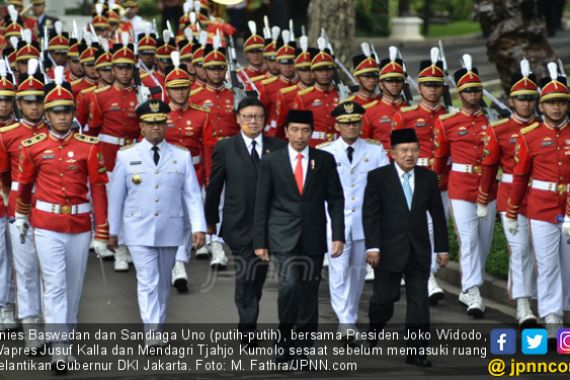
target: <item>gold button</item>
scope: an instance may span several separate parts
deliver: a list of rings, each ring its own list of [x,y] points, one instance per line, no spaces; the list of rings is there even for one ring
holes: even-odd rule
[[[354,195],[352,198],[353,202],[354,201],[356,197]]]
[[[64,173],[59,173],[59,174],[62,178],[64,175]]]
[[[159,201],[158,197],[156,200],[155,198],[155,202],[158,203]]]
[[[157,212],[156,211],[154,215],[157,216],[160,214]]]
[[[158,189],[159,187],[158,183],[156,186],[155,184],[155,189]]]
[[[352,213],[355,213],[355,209],[352,209]]]
[[[159,170],[155,170],[154,174],[155,172],[155,174],[159,174]]]

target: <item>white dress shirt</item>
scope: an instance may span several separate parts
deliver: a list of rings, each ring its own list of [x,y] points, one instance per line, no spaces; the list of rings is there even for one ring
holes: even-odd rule
[[[295,174],[295,170],[297,163],[297,156],[299,153],[303,155],[302,161],[303,175],[303,186],[304,184],[307,172],[309,156],[309,148],[308,146],[303,149],[304,150],[300,152],[296,151],[289,143],[287,150],[288,149],[289,156],[291,165],[293,172],[293,174]]]
[[[397,163],[393,163],[397,171],[400,182],[403,189],[404,181],[404,176],[405,172],[399,167]],[[410,173],[409,184],[411,188],[413,194],[415,186],[415,180],[414,169],[408,172]]]
[[[255,140],[256,142],[256,150],[258,154],[258,155],[261,159],[263,148],[263,141],[262,136],[261,134],[256,137],[257,138],[252,139],[248,137],[242,132],[241,133],[242,137],[245,143],[247,150],[251,157],[252,149],[252,141]]]
[[[148,139],[143,139],[141,142],[145,147],[153,162],[154,162],[154,151],[151,149],[154,145],[147,140]],[[159,158],[159,163],[162,158],[162,154],[164,151],[164,147],[166,143],[167,142],[163,139],[160,143],[156,145],[158,148],[158,152],[160,159]]]

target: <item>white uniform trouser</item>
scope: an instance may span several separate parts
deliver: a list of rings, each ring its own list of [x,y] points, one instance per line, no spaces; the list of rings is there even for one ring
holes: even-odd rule
[[[536,277],[534,269],[534,260],[532,254],[529,236],[529,226],[528,219],[524,216],[519,214],[517,218],[518,226],[518,231],[516,235],[512,235],[506,228],[503,228],[508,245],[510,255],[509,262],[509,275],[508,286],[512,299],[516,299],[526,297],[536,297]],[[504,227],[506,216],[506,212],[501,212],[501,219]]]
[[[570,310],[570,244],[567,243],[567,237],[561,232],[561,224],[550,223],[531,219],[530,222],[531,236],[531,240],[535,254],[538,274],[537,284],[538,296],[538,311],[541,319],[550,314],[562,315],[564,310]]]
[[[141,318],[145,326],[145,331],[158,328],[165,321],[167,305],[170,293],[172,272],[175,262],[177,247],[158,247],[136,246],[128,246],[136,270],[137,282],[137,295]]]
[[[0,218],[0,307],[4,307],[8,304],[15,304],[15,292],[13,280],[13,260],[10,239],[8,234],[7,219],[5,218]]]
[[[356,324],[358,317],[358,308],[365,281],[366,269],[366,253],[364,240],[352,240],[350,237],[346,242],[342,255],[335,258],[329,256],[329,285],[331,304],[340,324]]]
[[[77,323],[77,319],[89,252],[89,246],[91,239],[91,232],[75,233],[63,233],[38,228],[34,230],[34,240],[39,261],[44,289],[43,294],[43,301],[46,330],[67,331],[69,327],[73,329]]]
[[[18,315],[19,319],[41,316],[41,298],[40,277],[38,259],[33,241],[32,228],[28,229],[26,238],[23,245],[20,240],[20,233],[14,224],[9,224],[12,250],[16,275],[16,291]]]
[[[486,218],[479,218],[476,213],[476,203],[462,200],[451,199],[451,213],[452,213],[458,238],[460,251],[460,264],[462,275],[462,291],[466,291],[472,287],[480,287],[484,281],[485,264],[491,246],[496,212],[496,201],[493,201],[488,204],[488,214]]]
[[[434,239],[433,222],[431,216],[428,211],[427,215],[428,227],[429,236],[432,250],[431,272],[434,273],[438,272],[439,266],[437,263],[437,254],[434,250]],[[444,214],[447,222],[449,218],[449,200],[447,191],[440,192],[444,210]]]

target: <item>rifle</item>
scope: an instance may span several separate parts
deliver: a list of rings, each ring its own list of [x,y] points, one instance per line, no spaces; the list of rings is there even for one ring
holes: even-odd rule
[[[346,86],[340,78],[337,71],[335,69],[333,78],[333,82],[338,92],[339,96],[339,102],[341,102],[350,96],[351,92],[348,86]],[[326,35],[325,29],[321,29],[321,37],[318,38],[317,43],[322,52],[326,46],[334,57],[334,51]],[[335,59],[335,63],[340,64],[339,67],[344,68],[348,73],[348,71],[336,57]],[[351,76],[349,72],[349,78]]]
[[[228,57],[228,63],[231,81],[232,90],[234,98],[234,105],[236,112],[239,104],[247,95],[244,86],[239,80],[236,69],[237,65],[237,60],[235,46],[234,41],[232,35],[229,38],[229,45],[230,45]]]
[[[402,61],[402,67],[405,73],[405,80],[403,88],[403,91],[404,97],[410,105],[413,101],[413,96],[410,89],[410,84],[414,87],[417,92],[419,92],[418,86],[414,78],[409,75],[402,55],[399,49],[397,51],[398,59],[399,57]]]

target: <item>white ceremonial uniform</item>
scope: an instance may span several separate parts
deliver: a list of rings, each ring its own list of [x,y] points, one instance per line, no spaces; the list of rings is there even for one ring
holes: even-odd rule
[[[145,139],[140,142],[119,151],[109,191],[109,219],[110,235],[117,235],[122,231],[122,243],[129,247],[137,274],[138,301],[142,320],[145,325],[145,330],[156,329],[165,321],[166,309],[171,283],[171,271],[174,266],[176,252],[179,246],[184,244],[184,228],[186,216],[193,232],[206,232],[206,227],[201,194],[189,151],[163,141],[158,145],[160,158],[157,166],[153,161],[152,144]],[[184,212],[185,207],[188,213]]]
[[[341,328],[354,328],[358,317],[358,307],[364,284],[364,279],[366,272],[366,255],[364,233],[362,223],[362,208],[368,172],[379,167],[389,164],[389,160],[381,144],[358,138],[351,146],[354,150],[352,154],[353,158],[351,164],[347,154],[348,144],[341,138],[329,143],[321,144],[318,148],[333,154],[337,164],[337,169],[344,192],[345,204],[345,244],[343,254],[335,258],[330,257],[330,251],[327,255],[329,259],[329,287],[332,307],[336,314]],[[328,223],[328,237],[329,249],[331,244],[331,238],[330,223]]]
[[[13,271],[13,264],[12,252],[7,221],[5,217],[1,217],[0,220],[0,331],[4,329],[3,322],[4,317],[2,313],[2,309],[6,309],[6,307],[13,308],[15,303],[15,295]]]

